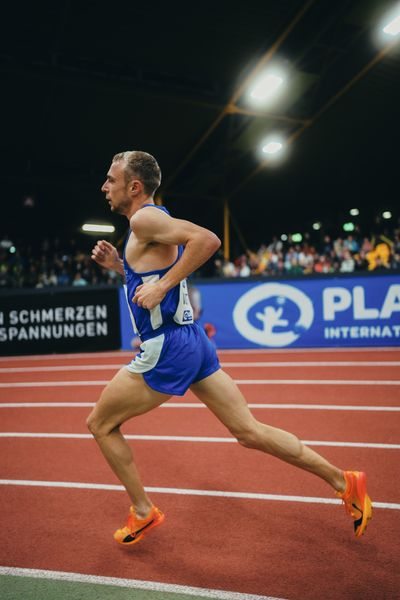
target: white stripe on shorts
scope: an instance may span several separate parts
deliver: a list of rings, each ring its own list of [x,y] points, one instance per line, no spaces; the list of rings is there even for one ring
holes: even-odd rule
[[[149,339],[141,343],[140,348],[141,352],[125,367],[132,373],[144,373],[154,368],[157,364],[160,357],[165,337],[165,334],[160,335]]]

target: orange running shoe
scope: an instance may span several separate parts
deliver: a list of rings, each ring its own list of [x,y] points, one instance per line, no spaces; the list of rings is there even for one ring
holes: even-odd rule
[[[364,472],[352,471],[343,471],[346,482],[346,490],[342,493],[337,491],[337,496],[342,499],[346,510],[350,516],[354,519],[354,531],[356,537],[360,537],[364,533],[369,522],[372,517],[372,504],[366,490],[366,475]]]
[[[140,541],[145,534],[151,529],[159,525],[164,521],[165,517],[164,514],[156,507],[153,505],[148,515],[145,519],[140,519],[137,517],[133,506],[131,506],[127,524],[125,527],[117,530],[114,534],[114,539],[122,545],[132,545]]]

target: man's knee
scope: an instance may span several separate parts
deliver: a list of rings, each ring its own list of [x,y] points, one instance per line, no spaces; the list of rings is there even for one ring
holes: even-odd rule
[[[243,446],[247,448],[259,448],[260,444],[260,434],[258,425],[255,423],[250,426],[232,432],[237,439],[239,443]]]
[[[115,425],[103,419],[97,414],[96,409],[94,409],[87,418],[86,423],[88,429],[95,439],[102,437],[109,434],[112,431],[117,428]]]
[[[86,420],[86,424],[88,429],[93,436],[96,437],[98,436],[100,428],[98,420],[93,410],[89,415]]]

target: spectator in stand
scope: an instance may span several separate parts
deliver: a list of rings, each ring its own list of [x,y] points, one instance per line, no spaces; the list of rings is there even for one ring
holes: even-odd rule
[[[359,251],[359,245],[357,241],[352,235],[348,235],[346,239],[343,243],[344,248],[348,250],[353,254]]]
[[[376,272],[386,272],[389,268],[389,264],[383,262],[381,256],[377,255],[375,258],[375,265],[373,271]]]
[[[354,258],[355,262],[355,270],[358,271],[366,271],[368,268],[368,261],[366,257],[366,253],[364,250],[360,250],[360,252],[356,254],[355,254]]]
[[[226,259],[224,259],[222,265],[222,273],[224,277],[235,277],[236,275],[236,271],[234,263]]]
[[[375,270],[377,266],[389,267],[390,256],[391,252],[388,244],[379,240],[375,247],[372,251],[368,252],[366,256],[369,263],[368,270]]]
[[[324,255],[330,255],[333,249],[333,246],[331,238],[329,235],[325,235],[323,241],[321,249],[321,254]]]
[[[373,250],[373,244],[371,240],[369,238],[365,237],[364,236],[363,242],[361,246],[361,251],[362,251],[366,254],[371,251]]]
[[[291,263],[290,275],[302,275],[303,273],[303,269],[301,265],[299,263],[297,258],[295,257],[293,257]]]
[[[61,272],[58,274],[57,281],[58,285],[62,286],[71,284],[71,279],[66,268],[62,268]]]
[[[346,249],[345,248],[343,255],[343,259],[340,266],[340,272],[343,273],[350,273],[354,271],[355,267],[355,262],[350,251]]]
[[[344,243],[342,238],[338,237],[333,243],[333,249],[336,257],[340,259],[342,258],[344,250]]]
[[[243,255],[239,257],[237,274],[239,277],[249,277],[251,274],[250,266],[248,265],[246,255]]]
[[[317,255],[316,260],[314,264],[314,272],[319,273],[329,273],[332,271],[332,267],[329,260],[329,259],[330,258],[323,254],[319,255]]]
[[[75,274],[72,285],[75,286],[85,286],[89,283],[82,277],[82,275],[79,271]]]
[[[400,270],[400,252],[396,252],[396,253],[392,255],[391,261],[390,264],[390,268],[396,270]]]

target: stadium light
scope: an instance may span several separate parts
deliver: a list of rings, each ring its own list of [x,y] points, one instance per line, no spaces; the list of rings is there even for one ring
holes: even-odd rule
[[[282,234],[280,237],[281,240],[283,241],[287,241],[288,237],[286,234]]]
[[[400,34],[400,6],[398,6],[397,9],[397,13],[394,17],[393,13],[390,18],[392,19],[381,29],[387,35],[394,37]]]
[[[343,230],[347,232],[350,232],[355,230],[355,226],[354,223],[350,222],[347,222],[343,224]]]
[[[382,213],[382,217],[385,219],[390,219],[392,217],[392,213],[389,211],[385,211]]]
[[[277,92],[284,82],[284,78],[281,73],[276,72],[272,71],[268,71],[258,78],[250,91],[250,98],[254,101],[260,104],[268,101],[277,94]]]
[[[12,245],[9,249],[9,251],[12,255],[13,254],[16,252],[16,247]]]
[[[82,231],[86,232],[95,233],[112,233],[115,231],[115,227],[112,225],[104,224],[100,224],[86,223],[82,225]]]
[[[295,233],[291,235],[293,243],[294,242],[301,242],[303,238],[301,233]]]
[[[359,214],[359,209],[357,208],[351,208],[349,212],[351,216],[358,216]]]
[[[262,151],[266,154],[272,155],[277,153],[282,149],[283,145],[281,142],[277,141],[269,141],[263,146]]]
[[[400,2],[397,2],[390,10],[385,12],[377,24],[374,37],[377,45],[381,47],[391,43],[396,43],[400,38]]]
[[[314,222],[312,226],[314,230],[315,230],[317,231],[321,229],[321,224],[322,226],[321,222]]]

